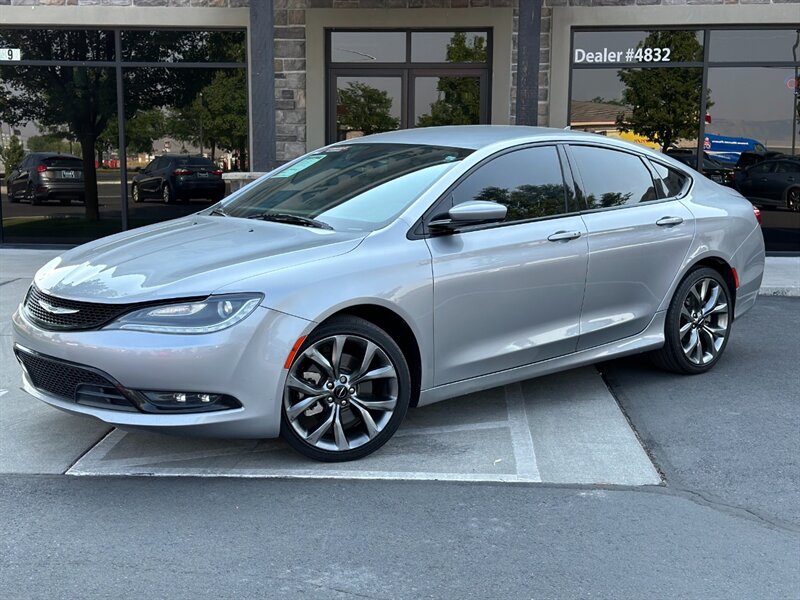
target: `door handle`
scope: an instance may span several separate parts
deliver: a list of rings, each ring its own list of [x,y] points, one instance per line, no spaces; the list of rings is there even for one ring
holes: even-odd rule
[[[580,231],[557,231],[546,238],[550,241],[567,241],[579,238],[582,235]]]
[[[672,217],[666,216],[668,217],[663,217],[656,222],[656,225],[661,226],[668,226],[677,225],[683,223],[684,219],[681,217]]]

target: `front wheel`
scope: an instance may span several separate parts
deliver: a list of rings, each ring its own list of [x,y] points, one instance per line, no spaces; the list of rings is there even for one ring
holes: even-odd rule
[[[364,457],[381,447],[395,432],[405,415],[411,399],[411,379],[407,362],[400,348],[388,334],[370,322],[354,317],[339,317],[321,326],[310,335],[300,349],[288,372],[282,402],[281,435],[294,449],[307,457],[326,462],[348,461]]]
[[[718,361],[725,349],[729,337],[732,319],[730,292],[727,285],[718,272],[710,268],[703,267],[690,271],[678,287],[667,311],[665,327],[665,346],[653,354],[653,359],[658,366],[670,371],[686,374],[699,374],[710,370]]]
[[[7,195],[10,203],[18,203],[20,202],[19,198],[15,197],[10,186],[7,186]]]

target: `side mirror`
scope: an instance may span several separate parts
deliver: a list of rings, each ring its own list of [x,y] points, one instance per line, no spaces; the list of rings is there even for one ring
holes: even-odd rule
[[[478,200],[461,203],[451,208],[448,212],[447,216],[443,218],[437,218],[429,223],[429,227],[434,230],[448,230],[453,231],[458,229],[462,226],[501,221],[506,217],[507,211],[507,207],[496,202],[488,201],[479,201]]]
[[[138,166],[133,170],[137,173],[139,173],[143,171],[142,167],[140,166]]]

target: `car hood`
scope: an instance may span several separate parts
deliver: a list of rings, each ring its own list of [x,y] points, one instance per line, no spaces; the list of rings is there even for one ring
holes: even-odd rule
[[[125,303],[207,295],[224,286],[249,277],[343,254],[358,246],[366,234],[334,231],[277,223],[231,218],[195,215],[111,236],[73,249],[46,264],[35,276],[34,282],[44,293],[63,298],[84,301]]]

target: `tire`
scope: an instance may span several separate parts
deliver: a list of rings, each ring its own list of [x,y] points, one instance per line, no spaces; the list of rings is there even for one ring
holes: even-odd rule
[[[385,331],[363,319],[348,316],[336,318],[320,326],[304,341],[289,370],[282,399],[281,435],[292,448],[307,457],[324,462],[338,462],[358,459],[374,452],[389,440],[401,423],[411,401],[411,378],[407,362],[399,346]]]
[[[27,198],[30,199],[32,205],[37,206],[42,204],[41,199],[37,197],[33,188],[30,184],[27,189]]]
[[[796,212],[800,212],[800,187],[795,187],[788,190],[786,194],[786,208],[792,211]]]
[[[731,293],[726,282],[716,270],[705,267],[698,267],[688,273],[678,287],[671,301],[667,312],[665,326],[665,346],[651,354],[655,364],[665,370],[683,374],[700,374],[708,371],[717,363],[726,348],[730,333],[732,320],[731,303]]]
[[[139,203],[144,202],[137,184],[132,184],[131,191],[131,196],[134,203]]]
[[[165,204],[169,204],[174,203],[175,197],[168,183],[163,185],[162,192],[162,200]]]
[[[8,198],[10,203],[19,203],[20,199],[14,196],[13,194],[10,186],[7,186],[7,190],[6,190]]]

